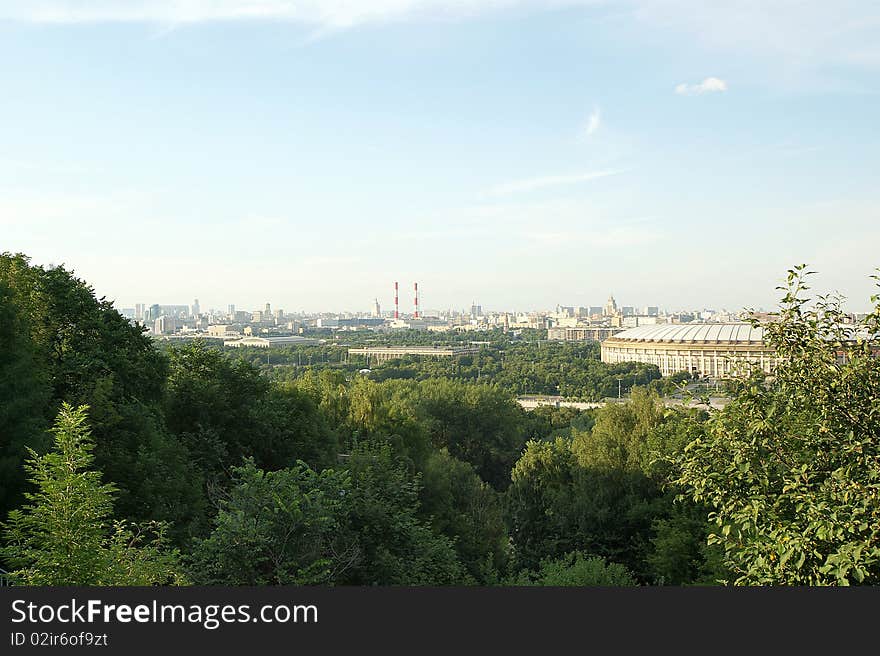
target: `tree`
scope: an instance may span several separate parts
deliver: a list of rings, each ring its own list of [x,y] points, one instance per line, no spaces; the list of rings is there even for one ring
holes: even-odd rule
[[[442,449],[430,457],[422,473],[422,481],[420,515],[428,519],[436,531],[452,540],[458,557],[469,573],[478,583],[487,584],[494,582],[505,569],[508,561],[509,539],[504,521],[503,510],[499,493],[477,476],[472,466],[454,458]]]
[[[49,399],[49,389],[45,369],[39,366],[29,334],[26,319],[14,303],[12,291],[0,280],[0,520],[4,519],[9,511],[20,503],[25,484],[23,465],[29,448],[42,453],[49,445],[45,430],[48,426],[45,409]]]
[[[512,472],[512,485],[508,491],[507,508],[518,566],[535,569],[543,558],[556,558],[572,551],[583,551],[623,565],[644,583],[688,583],[706,580],[714,572],[706,563],[712,554],[702,548],[706,533],[706,518],[692,502],[675,505],[676,490],[667,487],[670,468],[664,463],[690,436],[699,433],[702,417],[691,410],[665,410],[656,395],[637,388],[627,404],[611,404],[596,411],[592,431],[573,430],[573,438],[557,438],[551,442],[531,441]]]
[[[524,413],[509,394],[487,385],[472,385],[446,380],[434,380],[418,385],[416,402],[416,414],[428,428],[433,446],[438,449],[446,448],[451,455],[472,465],[481,478],[497,489],[505,489],[509,483],[509,474],[526,443]]]
[[[76,408],[64,403],[54,426],[54,450],[41,456],[32,451],[26,467],[36,491],[24,494],[28,502],[22,509],[12,511],[4,529],[7,544],[2,553],[14,569],[11,576],[25,585],[134,585],[179,584],[185,581],[180,573],[178,551],[167,548],[165,536],[166,526],[158,523],[141,526],[132,526],[112,519],[115,485],[101,483],[101,472],[92,469],[94,444],[87,425],[86,406]]]
[[[298,585],[334,583],[360,557],[356,542],[346,530],[349,512],[349,500],[352,490],[350,477],[346,473],[329,470],[317,473],[301,461],[293,467],[272,472],[260,471],[250,459],[245,465],[234,469],[234,485],[227,500],[222,503],[212,532],[208,538],[197,543],[192,560],[192,579],[198,583],[228,585]]]
[[[299,459],[314,467],[328,466],[336,460],[336,438],[319,412],[315,401],[308,395],[289,385],[274,385],[262,375],[256,367],[243,360],[233,360],[201,340],[172,351],[165,411],[168,427],[188,446],[208,482],[225,486],[233,468],[241,465],[244,458],[253,457],[258,468],[275,469],[291,466]]]
[[[608,470],[615,470],[635,472],[642,471],[646,459],[648,435],[664,421],[664,409],[657,394],[637,387],[632,393],[630,400],[624,404],[609,404],[596,413],[596,421],[591,431],[579,433],[575,439],[572,447],[578,455],[579,460],[584,467]]]
[[[31,265],[27,256],[0,253],[0,283],[7,291],[3,303],[17,315],[15,353],[29,362],[19,380],[24,382],[36,374],[47,389],[41,398],[41,415],[31,414],[30,421],[47,428],[63,402],[89,406],[96,466],[119,485],[116,508],[122,516],[139,521],[154,518],[172,521],[179,532],[186,532],[199,505],[199,478],[190,467],[190,455],[175,437],[166,432],[160,408],[167,372],[167,361],[141,327],[133,324],[115,310],[109,300],[95,298],[94,289],[61,266],[47,268]],[[21,403],[25,398],[13,393],[11,403]],[[27,422],[26,415],[17,413],[20,422]]]
[[[594,586],[613,586],[617,587],[638,585],[636,580],[625,567],[617,563],[606,562],[603,558],[589,555],[579,551],[574,551],[555,559],[549,558],[542,560],[537,571],[524,570],[507,582],[508,585],[529,586],[575,586],[579,587]]]
[[[357,585],[449,585],[469,582],[468,576],[457,557],[452,541],[445,536],[439,535],[419,517],[419,478],[408,471],[405,464],[393,451],[389,445],[363,444],[353,451],[349,463],[353,486],[349,529],[357,540],[362,557],[357,565],[349,570],[340,582]]]
[[[777,363],[773,376],[765,377],[756,371],[742,386],[738,397],[710,420],[706,434],[689,444],[680,460],[679,482],[689,497],[710,506],[715,529],[708,539],[722,546],[735,584],[839,585],[880,583],[880,362],[877,339],[880,334],[880,294],[872,297],[874,309],[859,325],[845,323],[839,295],[820,296],[811,304],[805,264],[789,270],[778,319],[764,325],[765,340],[774,349]]]

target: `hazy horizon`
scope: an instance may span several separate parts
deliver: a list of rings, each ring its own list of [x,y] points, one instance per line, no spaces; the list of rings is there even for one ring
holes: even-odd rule
[[[393,281],[400,281],[401,311],[412,310],[412,282],[419,281],[423,308],[551,309],[558,305],[602,305],[612,292],[619,304],[677,309],[773,309],[787,268],[809,262],[817,292],[840,291],[853,311],[865,311],[875,290],[869,277],[880,264],[880,106],[880,8],[869,2],[734,2],[715,7],[696,0],[493,0],[377,0],[373,2],[229,0],[131,2],[11,0],[0,6],[0,53],[10,65],[1,70],[3,134],[0,138],[0,251],[25,252],[36,264],[62,263],[121,308],[154,303],[259,309],[267,302],[286,311],[369,311],[374,298],[390,310]]]

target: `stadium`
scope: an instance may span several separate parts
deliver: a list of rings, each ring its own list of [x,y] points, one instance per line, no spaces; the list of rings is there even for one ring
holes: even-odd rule
[[[685,324],[664,324],[640,326],[623,331],[603,341],[601,347],[601,360],[606,363],[639,362],[658,365],[661,375],[667,376],[680,371],[686,371],[698,377],[725,378],[738,375],[751,365],[769,373],[775,360],[773,351],[763,343],[763,330],[748,323],[689,323]]]

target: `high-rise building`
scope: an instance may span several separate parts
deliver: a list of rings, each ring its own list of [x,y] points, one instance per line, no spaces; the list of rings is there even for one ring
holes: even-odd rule
[[[618,312],[618,307],[614,298],[613,295],[610,295],[604,309],[604,314],[607,316],[616,316]]]
[[[135,319],[138,321],[144,321],[145,304],[141,303],[137,303],[135,306]]]
[[[374,299],[373,317],[381,317],[381,308],[378,299]]]
[[[177,320],[173,317],[166,315],[161,315],[154,320],[153,332],[158,335],[165,334],[172,334],[177,329],[178,325]]]
[[[195,298],[193,304],[191,308],[191,312],[192,316],[198,318],[200,315],[200,309],[199,300]]]
[[[264,316],[269,317],[273,316],[272,315],[271,310],[270,303],[267,302],[265,306]]]
[[[230,317],[234,317],[236,310],[235,305],[233,304],[229,304],[227,313]]]
[[[154,321],[161,315],[160,308],[161,307],[157,304],[150,305],[149,314],[146,318],[149,321]]]

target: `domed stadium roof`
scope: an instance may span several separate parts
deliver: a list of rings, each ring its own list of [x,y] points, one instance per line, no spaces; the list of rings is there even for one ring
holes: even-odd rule
[[[662,324],[640,326],[622,331],[605,341],[648,342],[675,343],[695,343],[718,344],[724,343],[759,344],[763,343],[763,332],[761,328],[755,328],[750,323],[740,322],[736,323],[708,323]]]

